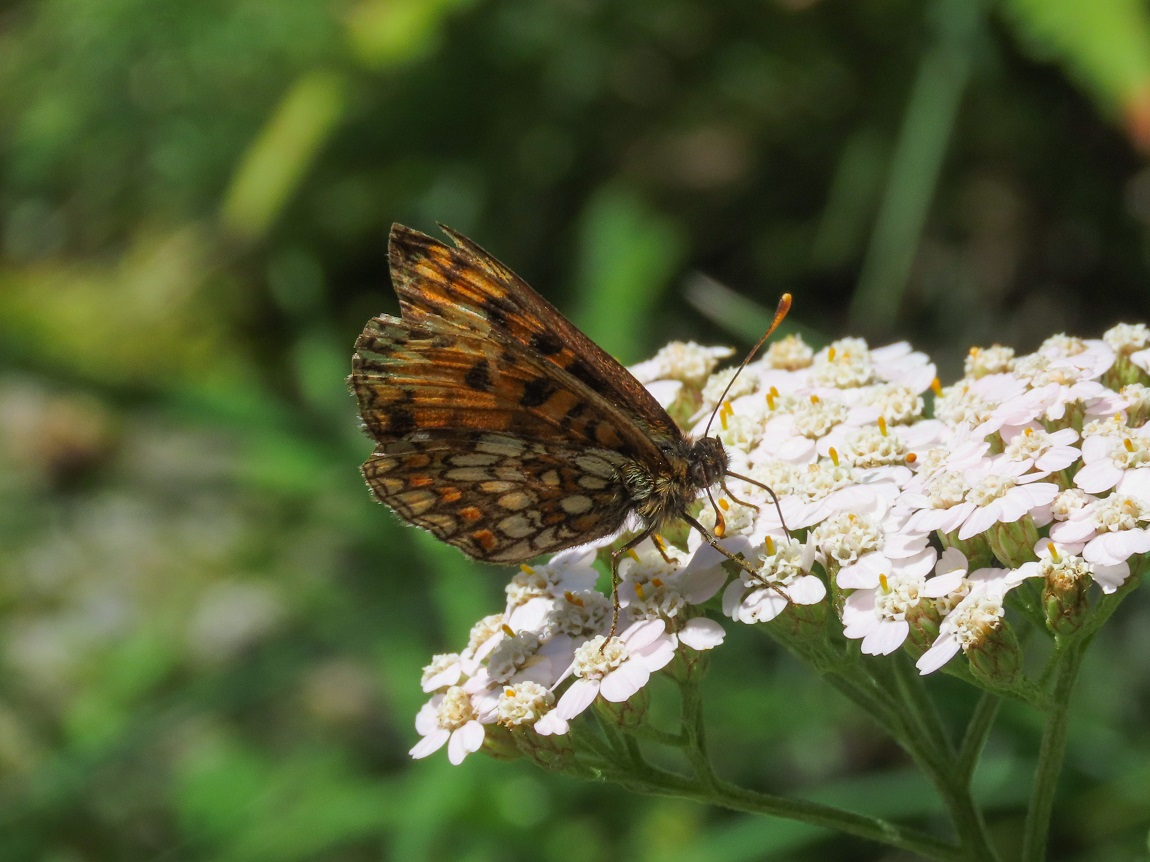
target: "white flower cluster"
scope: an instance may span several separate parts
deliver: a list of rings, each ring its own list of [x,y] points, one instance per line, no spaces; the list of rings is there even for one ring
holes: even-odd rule
[[[904,343],[871,350],[862,339],[844,339],[816,352],[794,335],[778,341],[743,371],[712,424],[730,456],[730,474],[717,495],[718,510],[704,504],[696,517],[746,566],[735,566],[693,530],[680,545],[649,540],[621,560],[619,634],[609,638],[612,602],[597,590],[596,547],[566,551],[542,566],[524,566],[509,587],[505,611],[478,623],[463,654],[437,657],[424,671],[424,690],[434,694],[416,719],[422,739],[410,753],[421,758],[446,744],[453,764],[481,746],[492,724],[553,738],[598,698],[607,706],[624,704],[677,656],[712,648],[723,642],[724,628],[701,607],[721,592],[721,612],[737,623],[767,623],[783,614],[834,613],[863,654],[880,655],[908,648],[925,675],[964,652],[976,676],[1011,672],[1004,603],[1008,593],[1028,582],[1044,595],[1051,631],[1067,625],[1091,580],[1111,594],[1129,577],[1131,558],[1150,549],[1150,329],[1120,324],[1098,341],[1056,335],[1027,357],[1001,346],[970,350],[963,379],[943,389],[928,358]],[[676,344],[641,367],[641,378],[663,403],[694,404],[693,432],[701,435],[732,372],[726,368],[706,377],[724,351]]]

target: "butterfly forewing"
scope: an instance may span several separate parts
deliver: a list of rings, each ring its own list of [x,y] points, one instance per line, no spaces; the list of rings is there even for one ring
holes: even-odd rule
[[[443,228],[458,246],[454,249],[420,232],[398,225],[392,228],[389,249],[393,278],[405,320],[430,317],[481,333],[495,332],[524,346],[544,360],[566,371],[606,398],[621,416],[615,421],[640,424],[644,439],[651,433],[679,436],[679,429],[655,398],[619,363],[571,323],[557,309],[510,270],[469,239],[448,228]]]

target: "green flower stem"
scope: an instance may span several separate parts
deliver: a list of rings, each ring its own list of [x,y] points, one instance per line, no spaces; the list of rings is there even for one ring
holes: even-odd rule
[[[718,780],[714,772],[706,747],[704,712],[700,686],[692,681],[682,681],[679,685],[682,705],[682,724],[687,743],[684,750],[694,770],[696,777],[704,787],[713,788],[717,786]]]
[[[956,833],[973,858],[984,860],[996,859],[997,855],[990,842],[982,816],[972,797],[968,777],[958,767],[957,756],[933,704],[926,695],[924,680],[915,673],[903,655],[881,664],[888,679],[887,686],[899,692],[901,709],[895,711],[897,722],[882,725],[910,756],[935,787],[949,813]]]
[[[1141,572],[1135,572],[1113,593],[1102,597],[1087,618],[1078,636],[1084,639],[1092,638],[1101,626],[1107,621],[1127,595],[1136,590],[1141,580]]]
[[[794,800],[753,791],[716,779],[710,786],[703,787],[695,779],[668,772],[645,763],[641,765],[625,764],[605,775],[637,792],[691,799],[701,803],[721,806],[733,810],[793,820],[855,836],[942,862],[957,862],[972,858],[962,848],[912,829],[902,827],[879,818],[867,816],[804,800]]]
[[[644,758],[631,728],[622,733],[602,719],[599,724],[605,735],[589,751],[593,756],[576,767],[585,773],[589,769],[602,778],[614,781],[636,792],[681,797],[738,810],[793,820],[842,832],[938,860],[957,860],[971,858],[994,858],[989,852],[973,856],[964,849],[912,829],[904,828],[884,820],[816,803],[754,792],[723,781],[715,775],[706,750],[704,711],[701,690],[694,680],[687,679],[679,682],[682,704],[682,734],[661,734],[663,741],[680,747],[695,773],[689,777],[655,767]],[[872,700],[854,680],[836,676],[838,683],[852,699]],[[935,775],[946,772],[943,764],[932,764],[929,769],[920,761],[932,759],[912,747],[908,748],[923,768]],[[653,737],[645,731],[635,736]],[[888,711],[885,705],[879,710],[885,715]]]
[[[869,674],[870,668],[856,661],[845,662],[842,656],[827,647],[813,648],[801,642],[778,637],[772,630],[768,630],[786,649],[813,669],[825,680],[864,711],[871,715],[880,726],[889,727],[894,723],[896,705],[879,681]],[[865,674],[864,682],[858,678]]]
[[[1079,638],[1065,647],[1055,679],[1035,772],[1034,785],[1026,820],[1021,859],[1025,862],[1039,862],[1046,858],[1046,849],[1057,781],[1062,767],[1066,745],[1070,698],[1080,669],[1088,639]]]
[[[667,746],[680,748],[689,744],[689,739],[685,732],[674,733],[658,729],[645,723],[627,727],[627,733],[637,738]]]
[[[955,752],[935,706],[927,694],[923,678],[909,661],[909,656],[903,653],[897,653],[893,658],[894,680],[902,702],[916,726],[925,736],[932,748],[949,759],[954,757]]]
[[[1001,697],[989,692],[983,692],[967,726],[958,755],[957,770],[964,783],[969,787],[977,764],[1001,704]]]

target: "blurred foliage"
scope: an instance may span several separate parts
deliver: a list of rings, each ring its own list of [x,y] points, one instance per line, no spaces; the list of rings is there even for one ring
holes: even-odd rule
[[[1146,318],[1150,232],[1150,19],[1142,0],[930,0],[606,3],[601,0],[211,0],[189,4],[119,0],[13,0],[0,17],[0,521],[0,860],[177,859],[874,859],[878,852],[809,829],[548,778],[519,763],[407,761],[421,665],[435,652],[461,648],[470,622],[500,606],[500,573],[476,567],[370,504],[355,467],[368,451],[343,384],[354,337],[369,316],[396,308],[386,280],[385,237],[390,222],[454,225],[512,264],[624,360],[635,361],[669,338],[745,339],[784,289],[796,293],[795,321],[825,333],[911,339],[953,371],[969,344],[1001,341],[1025,350],[1058,329],[1094,336],[1111,322]],[[721,773],[759,788],[804,794],[891,817],[936,817],[939,809],[859,716],[749,632],[736,632],[711,671],[711,731]],[[1150,751],[1142,719],[1150,703],[1146,609],[1133,601],[1099,639],[1079,702],[1054,851],[1063,859],[1129,859],[1146,853]],[[979,779],[1003,847],[1014,842],[1040,715],[1008,709]],[[937,683],[961,715],[968,692]]]

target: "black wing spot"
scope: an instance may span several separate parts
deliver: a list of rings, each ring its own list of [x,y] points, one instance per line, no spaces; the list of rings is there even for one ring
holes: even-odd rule
[[[492,383],[489,366],[487,359],[482,359],[468,370],[464,378],[467,385],[472,389],[479,391],[490,391],[492,387]]]
[[[563,343],[559,337],[553,333],[550,332],[534,333],[531,338],[531,347],[542,355],[547,356],[553,355],[559,352],[563,349]]]
[[[604,392],[604,388],[602,380],[583,360],[576,358],[566,366],[566,370],[575,377],[595,391],[600,393]]]
[[[482,300],[481,304],[482,310],[488,320],[498,327],[502,328],[506,328],[507,320],[507,311],[497,298],[490,296],[485,296]]]
[[[414,415],[410,410],[401,407],[397,407],[389,410],[387,414],[387,429],[388,433],[396,436],[402,436],[409,433],[415,429],[417,425]]]
[[[537,377],[527,382],[524,386],[524,391],[519,403],[522,407],[537,407],[545,403],[557,390],[557,386],[551,381],[543,377]]]
[[[589,406],[586,401],[576,401],[568,410],[561,421],[560,425],[560,429],[565,432],[569,431],[572,427],[575,420],[584,413]]]

